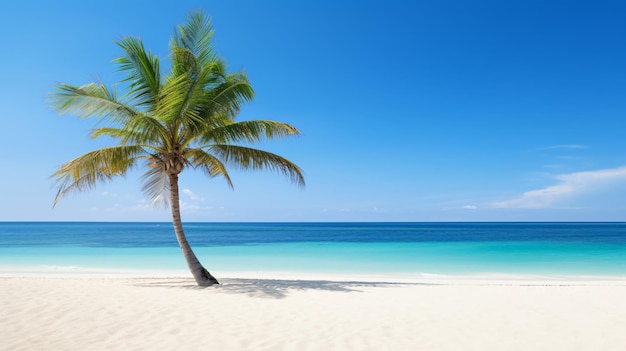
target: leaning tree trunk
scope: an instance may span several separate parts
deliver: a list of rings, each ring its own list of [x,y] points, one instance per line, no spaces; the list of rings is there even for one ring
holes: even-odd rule
[[[197,258],[188,242],[184,233],[180,213],[178,181],[178,174],[170,174],[169,176],[172,219],[176,237],[181,248],[189,268],[199,286],[210,286],[219,283],[202,265]]]

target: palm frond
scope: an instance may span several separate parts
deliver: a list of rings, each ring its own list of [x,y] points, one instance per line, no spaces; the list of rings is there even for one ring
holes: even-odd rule
[[[294,183],[301,187],[305,187],[305,180],[301,169],[295,164],[285,158],[275,154],[252,148],[231,145],[218,144],[207,146],[208,152],[214,154],[226,164],[229,164],[244,170],[261,170],[265,169],[279,172],[288,177]]]
[[[224,81],[218,85],[204,90],[208,92],[205,103],[207,113],[224,112],[228,113],[232,120],[238,113],[242,105],[246,102],[251,101],[254,97],[254,91],[249,83],[247,76],[242,73],[238,73],[225,76]]]
[[[203,142],[227,143],[225,144],[244,141],[254,143],[262,140],[263,138],[268,139],[279,138],[302,134],[297,128],[289,124],[281,122],[265,120],[250,120],[229,124],[221,127],[210,129],[203,137]]]
[[[222,70],[224,65],[220,60],[216,59],[203,67],[195,74],[189,74],[191,82],[185,102],[181,107],[178,113],[181,118],[182,127],[193,133],[197,133],[201,130],[224,124],[231,117],[219,111],[224,109],[216,106],[214,97],[216,93],[215,88],[224,83],[224,78]],[[226,116],[226,119],[221,118]]]
[[[188,15],[186,23],[178,27],[172,39],[170,47],[186,48],[193,56],[198,65],[202,66],[214,60],[216,56],[211,42],[214,31],[212,27],[211,19],[202,12],[195,12]],[[191,66],[181,66],[182,69],[188,70]],[[179,63],[185,62],[181,60]]]
[[[207,176],[212,177],[223,176],[232,190],[233,184],[225,166],[219,159],[199,148],[195,148],[193,149],[189,149],[185,151],[185,156],[188,160],[191,166],[196,169],[201,169]]]
[[[129,83],[128,97],[134,101],[136,106],[141,107],[149,111],[155,108],[157,102],[156,99],[160,90],[161,79],[160,75],[159,58],[146,51],[140,38],[126,37],[116,43],[124,50],[126,55],[113,60],[119,65],[119,69],[127,75],[125,82]]]
[[[170,44],[170,48],[172,59],[172,76],[177,77],[182,75],[186,75],[189,71],[197,72],[199,66],[195,56],[192,51],[186,48],[178,46],[173,39]]]
[[[201,123],[201,118],[196,114],[194,109],[190,109],[190,102],[199,87],[198,84],[198,75],[185,74],[168,78],[162,88],[158,109],[157,108],[156,113],[165,124],[170,124],[175,123],[179,124],[186,123],[180,119],[189,118],[197,123]]]
[[[245,77],[235,79],[226,75],[221,71],[224,67],[220,60],[216,60],[194,73],[190,72],[169,78],[163,86],[158,110],[157,112],[165,123],[177,123],[186,134],[197,134],[208,128],[213,128],[230,122],[239,109],[242,103],[252,98],[253,94]]]
[[[136,144],[148,145],[152,147],[164,144],[167,146],[171,146],[171,141],[169,137],[168,131],[164,125],[158,120],[149,115],[143,114],[139,114],[130,119],[128,119],[123,127],[128,133],[127,138],[123,139],[123,143],[130,142]]]
[[[142,177],[144,183],[142,190],[146,195],[153,206],[167,206],[169,203],[169,192],[170,188],[169,183],[169,178],[163,162],[158,157],[148,157],[148,169]]]
[[[125,129],[105,127],[101,127],[91,131],[90,137],[93,139],[103,136],[107,136],[116,139],[127,139],[130,132]]]
[[[72,113],[83,118],[88,118],[94,116],[102,117],[104,119],[110,119],[114,122],[118,123],[132,117],[138,113],[135,109],[119,100],[114,90],[110,90],[103,84],[90,83],[79,87],[67,84],[60,83],[50,97],[52,107],[63,113]]]
[[[128,170],[132,168],[136,160],[143,152],[143,148],[139,146],[116,146],[97,150],[87,153],[71,161],[60,166],[58,170],[51,176],[55,181],[59,188],[55,200],[55,204],[67,193],[71,191],[81,191],[92,188],[98,183],[107,181],[117,176],[124,176]]]
[[[120,128],[102,127],[92,130],[90,135],[92,139],[102,136],[106,136],[119,140],[121,146],[130,143],[143,145],[150,148],[155,148],[164,143],[167,145],[169,140],[167,132],[164,126],[160,124],[157,120],[144,114],[138,114],[132,118],[128,119],[124,125]]]

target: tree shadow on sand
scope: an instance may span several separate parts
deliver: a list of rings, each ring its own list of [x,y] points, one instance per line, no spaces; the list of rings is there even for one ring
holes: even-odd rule
[[[158,287],[179,288],[201,290],[206,290],[217,293],[244,294],[252,297],[281,299],[286,297],[293,291],[315,290],[322,291],[348,293],[363,292],[362,288],[369,288],[373,287],[380,288],[397,286],[416,285],[415,283],[368,282],[350,281],[301,280],[248,279],[232,279],[223,278],[220,285],[218,285],[206,288],[195,285],[193,280],[189,279],[166,279],[157,281],[155,280],[137,283],[138,286],[147,287]]]

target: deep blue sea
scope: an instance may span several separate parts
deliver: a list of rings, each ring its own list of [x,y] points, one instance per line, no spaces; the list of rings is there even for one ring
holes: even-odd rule
[[[235,272],[272,272],[359,275],[380,275],[393,274],[411,276],[512,274],[516,275],[603,276],[626,277],[626,223],[185,223],[184,227],[188,238],[198,257],[211,272],[218,276]],[[151,271],[186,272],[186,265],[176,242],[171,223],[21,222],[0,222],[0,272],[116,272]]]

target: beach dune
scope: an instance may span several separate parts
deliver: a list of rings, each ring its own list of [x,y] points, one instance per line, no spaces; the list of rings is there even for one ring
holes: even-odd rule
[[[176,278],[27,277],[0,277],[0,331],[0,350],[193,350],[206,349],[229,350],[623,350],[626,346],[626,283],[622,281],[550,282],[520,281],[460,281],[400,283],[254,279],[223,279],[223,286],[198,289],[192,279]]]

